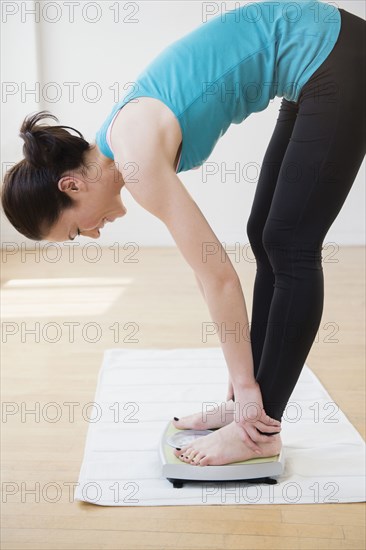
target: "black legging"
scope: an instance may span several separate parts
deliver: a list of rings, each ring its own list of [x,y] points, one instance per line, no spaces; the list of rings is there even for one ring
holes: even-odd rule
[[[253,294],[253,303],[250,335],[253,354],[255,377],[260,386],[264,409],[270,417],[280,420],[299,377],[319,327],[323,309],[324,287],[321,250],[324,238],[340,210],[353,184],[366,152],[366,77],[365,72],[366,50],[366,21],[341,8],[341,28],[339,37],[332,51],[303,87],[297,104],[283,98],[276,125],[264,158],[247,227],[247,233],[256,261],[257,269]]]

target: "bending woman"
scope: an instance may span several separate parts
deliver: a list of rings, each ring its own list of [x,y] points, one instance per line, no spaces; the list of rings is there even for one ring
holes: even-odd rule
[[[97,238],[101,227],[126,213],[119,193],[124,186],[141,206],[164,222],[195,275],[214,322],[224,331],[220,341],[229,372],[229,393],[216,414],[204,419],[201,412],[174,421],[177,428],[218,428],[212,433],[175,452],[182,461],[194,465],[219,465],[261,456],[273,456],[281,450],[281,418],[313,342],[321,320],[324,288],[321,251],[324,239],[350,191],[366,152],[365,109],[366,88],[365,65],[365,21],[345,10],[316,1],[278,2],[252,3],[211,19],[163,50],[138,77],[133,91],[115,105],[96,135],[96,143],[89,144],[78,131],[70,127],[40,124],[47,111],[25,118],[20,131],[25,158],[6,173],[1,199],[6,216],[19,232],[33,240],[65,241],[79,234]],[[267,107],[273,97],[283,97],[275,129],[265,153],[247,229],[257,266],[249,340],[226,337],[226,331],[238,326],[244,335],[248,326],[246,306],[238,275],[209,224],[176,174],[201,166],[228,127]],[[218,252],[203,258],[206,245],[214,246]],[[66,128],[78,132],[74,137]]]

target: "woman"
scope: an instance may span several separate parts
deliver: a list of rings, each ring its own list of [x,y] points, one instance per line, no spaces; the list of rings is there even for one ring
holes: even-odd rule
[[[280,421],[320,325],[323,305],[323,279],[321,251],[323,240],[347,197],[365,155],[365,21],[347,11],[316,1],[252,3],[215,17],[164,49],[138,77],[133,92],[116,104],[98,132],[92,145],[61,127],[39,124],[47,112],[26,118],[21,128],[25,158],[6,173],[1,200],[7,217],[20,233],[32,239],[58,241],[73,239],[78,234],[97,238],[103,224],[127,213],[119,193],[124,185],[139,204],[164,222],[195,275],[214,322],[226,332],[238,324],[243,335],[248,319],[239,277],[204,217],[176,174],[201,166],[231,123],[240,123],[252,113],[263,110],[275,96],[283,97],[276,125],[265,155],[246,231],[257,262],[249,343],[247,338],[219,337],[230,374],[227,401],[206,420],[199,412],[175,421],[176,428],[217,428],[214,432],[175,452],[177,457],[192,465],[224,464],[260,456],[273,456],[281,450]],[[205,244],[215,245],[219,253],[202,258]]]

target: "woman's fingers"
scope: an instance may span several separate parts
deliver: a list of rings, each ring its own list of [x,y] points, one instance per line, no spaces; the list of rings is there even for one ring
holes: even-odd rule
[[[272,434],[281,432],[281,423],[278,421],[269,417],[265,413],[261,415],[262,421],[258,420],[256,422],[252,420],[242,420],[239,424],[242,429],[242,440],[251,450],[258,451],[262,454],[261,450],[257,443],[268,443],[269,439],[268,438]],[[258,432],[259,430],[269,435],[264,435]]]
[[[255,452],[259,451],[260,454],[262,454],[262,452],[259,446],[252,440],[251,436],[249,436],[245,428],[242,429],[243,434],[242,436],[242,440],[249,448]]]
[[[269,440],[265,439],[262,439],[267,437],[265,436],[264,436],[258,432],[256,428],[251,424],[246,424],[240,424],[243,433],[246,438],[244,441],[250,448],[256,451],[257,450],[261,451],[260,447],[257,444],[257,442],[265,442]]]
[[[274,426],[281,427],[281,422],[277,420],[272,418],[268,415],[267,414],[263,408],[262,411],[260,418],[259,417],[258,421],[269,426]]]
[[[259,434],[259,431],[258,433],[258,437],[256,440],[256,441],[264,443],[268,443],[270,441],[271,437],[271,432],[269,432],[266,430],[260,430],[266,433],[268,433],[268,435]]]
[[[242,429],[242,440],[252,451],[257,452],[258,456],[263,454],[259,446],[258,443],[268,443],[268,435],[261,434],[258,430],[267,434],[279,433],[281,430],[281,422],[272,418],[262,409],[259,418],[243,419],[239,422],[239,425]]]
[[[249,448],[255,452],[258,451],[262,454],[261,448],[256,443],[268,443],[269,439],[267,435],[259,434],[258,429],[266,433],[275,433],[279,431],[279,427],[269,427],[258,421],[255,425],[249,423],[239,424],[242,429],[242,440]]]
[[[262,422],[259,421],[255,423],[255,427],[259,430],[264,432],[273,433],[280,432],[282,428],[280,424],[280,426],[275,426],[266,424]]]

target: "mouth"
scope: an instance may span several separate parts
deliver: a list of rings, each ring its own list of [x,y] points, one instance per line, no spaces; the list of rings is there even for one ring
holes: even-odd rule
[[[103,217],[102,223],[99,227],[98,225],[95,229],[98,231],[98,236],[100,236],[100,229],[104,228],[105,223],[110,222],[110,223],[114,221],[114,219],[104,218]]]
[[[103,218],[102,223],[103,224],[99,226],[95,229],[99,229],[98,230],[104,227],[104,226],[106,222],[108,222],[112,221],[107,218]]]
[[[99,232],[100,235],[100,229],[104,228],[106,222],[107,224],[107,222],[111,223],[115,221],[116,217],[111,219],[106,217],[102,219],[102,223],[101,225],[96,227],[96,228]]]

